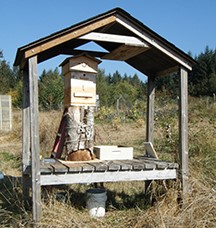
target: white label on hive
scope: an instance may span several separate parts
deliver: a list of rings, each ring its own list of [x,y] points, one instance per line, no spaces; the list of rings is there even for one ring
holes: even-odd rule
[[[74,97],[81,97],[92,98],[93,96],[93,94],[91,93],[81,93],[75,92],[74,95]]]

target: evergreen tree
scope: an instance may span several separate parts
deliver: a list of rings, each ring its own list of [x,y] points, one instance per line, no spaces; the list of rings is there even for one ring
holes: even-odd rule
[[[111,83],[115,84],[119,83],[122,79],[122,78],[119,72],[116,70],[115,74],[114,72],[112,78],[111,79]]]
[[[16,83],[16,79],[13,71],[10,67],[9,63],[5,60],[3,58],[3,53],[4,52],[0,51],[0,94],[5,94],[9,92],[9,91],[15,87]]]
[[[189,81],[189,91],[191,95],[199,96],[208,95],[212,96],[211,95],[216,92],[215,80],[216,68],[216,50],[210,50],[208,46],[207,45],[204,52],[203,52],[194,59],[198,62],[197,63],[193,68],[193,70],[190,74]]]
[[[50,70],[47,73],[46,70],[43,71],[41,77],[40,75],[39,88],[39,103],[41,107],[42,108],[47,110],[56,109],[60,108],[61,105],[63,100],[64,94],[64,85],[62,77],[59,73],[57,67],[54,71]]]
[[[105,71],[103,69],[99,69],[96,77],[96,92],[99,96],[100,102],[100,106],[107,106],[110,104],[108,103],[109,97],[109,76],[107,76],[105,75]]]

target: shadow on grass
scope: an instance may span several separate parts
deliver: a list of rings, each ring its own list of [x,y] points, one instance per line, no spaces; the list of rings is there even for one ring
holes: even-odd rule
[[[143,191],[141,191],[137,193],[130,193],[130,194],[124,191],[118,191],[118,189],[114,190],[110,190],[108,186],[107,190],[106,188],[107,194],[106,208],[112,210],[112,209],[117,210],[125,210],[133,208],[138,208],[142,210],[144,210],[153,205],[157,201],[159,197],[165,194],[166,194],[167,190],[163,184],[161,183],[163,182],[156,182],[158,183],[154,183],[154,187],[150,187],[146,194],[143,187]],[[65,201],[66,202],[70,204],[74,207],[80,210],[81,210],[86,207],[86,195],[85,191],[81,191],[72,189],[68,189],[70,190],[63,192]],[[85,188],[87,189],[86,190],[92,187],[90,186]]]
[[[31,199],[29,204],[29,208],[24,207],[22,199],[22,192],[21,177],[17,177],[5,176],[4,181],[0,181],[0,224],[5,225],[9,224],[16,227],[18,223],[24,225],[29,225],[31,221]],[[107,211],[118,210],[125,210],[133,208],[137,208],[141,210],[145,210],[154,204],[157,200],[159,195],[163,194],[166,192],[164,188],[155,191],[149,190],[146,195],[144,192],[144,184],[143,187],[143,192],[142,189],[137,193],[133,193],[127,190],[123,191],[119,191],[117,184],[115,190],[110,190],[108,185],[106,189],[107,193],[107,198],[106,207]],[[86,208],[86,191],[93,186],[86,185],[78,185],[66,185],[56,186],[51,188],[50,197],[48,198],[48,202],[51,207],[55,207],[55,202],[56,200],[82,211]],[[44,197],[42,193],[42,203],[44,203]],[[42,190],[43,193],[43,187]]]
[[[9,224],[12,225],[17,226],[18,221],[24,221],[24,220],[28,221],[29,219],[28,213],[24,207],[23,205],[22,198],[21,177],[5,176],[4,175],[4,179],[0,181],[0,224],[3,225]]]

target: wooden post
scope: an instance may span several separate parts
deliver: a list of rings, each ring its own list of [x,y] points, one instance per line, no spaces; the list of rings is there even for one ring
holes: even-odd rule
[[[188,192],[188,72],[182,67],[180,67],[179,72],[180,83],[179,86],[180,95],[179,102],[179,147],[180,167],[180,172],[182,184],[183,196]]]
[[[23,194],[23,198],[25,206],[27,206],[27,201],[29,197],[29,188],[30,188],[29,184],[30,174],[28,168],[29,168],[31,164],[30,139],[30,106],[29,87],[29,80],[28,73],[25,69],[23,72],[23,101],[22,120],[22,133],[23,131],[22,138],[22,174]]]
[[[151,142],[153,145],[154,137],[154,109],[155,91],[155,77],[151,75],[152,76],[148,76],[147,91],[147,108],[146,125],[146,142]],[[152,180],[148,180],[146,181],[145,182],[145,193],[146,195],[151,185]],[[151,154],[148,153],[148,151],[146,151],[146,155],[151,158]]]
[[[33,206],[32,210],[33,214],[33,222],[36,223],[40,220],[41,216],[41,196],[40,175],[40,156],[39,139],[38,118],[38,84],[37,63],[37,56],[33,56],[28,60],[29,66],[29,85],[30,91],[29,89],[30,101],[30,142],[31,152],[32,182],[32,194]]]
[[[155,90],[155,78],[154,76],[150,76],[148,77],[147,92],[147,113],[146,120],[147,118],[146,125],[146,140],[147,142],[151,142],[153,145],[154,137],[154,108]]]

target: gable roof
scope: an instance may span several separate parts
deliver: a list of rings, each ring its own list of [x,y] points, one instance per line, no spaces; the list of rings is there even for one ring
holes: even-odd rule
[[[28,58],[37,55],[39,63],[61,54],[70,55],[80,54],[82,51],[76,49],[81,46],[91,41],[93,41],[107,51],[105,52],[84,51],[89,55],[103,59],[108,59],[125,61],[134,68],[147,75],[160,75],[175,71],[179,66],[183,66],[188,70],[192,70],[192,66],[195,62],[191,57],[152,30],[123,10],[119,8],[116,8],[109,11],[86,20],[54,33],[50,35],[18,48],[14,65],[17,66],[19,65],[21,69],[25,68]]]

